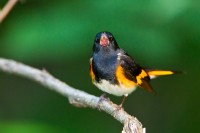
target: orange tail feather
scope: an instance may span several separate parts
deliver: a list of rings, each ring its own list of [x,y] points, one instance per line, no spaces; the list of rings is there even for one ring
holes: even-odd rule
[[[146,70],[146,71],[151,78],[154,78],[160,76],[171,75],[176,74],[181,72],[176,71],[166,70]]]

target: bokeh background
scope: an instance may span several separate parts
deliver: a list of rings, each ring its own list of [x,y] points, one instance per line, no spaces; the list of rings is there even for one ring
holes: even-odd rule
[[[16,5],[15,7],[0,26],[0,57],[13,59],[40,69],[45,68],[56,77],[74,87],[95,95],[99,96],[103,93],[92,85],[89,75],[89,59],[91,55],[94,37],[97,32],[106,30],[113,33],[119,45],[135,58],[137,62],[143,66],[151,68],[180,70],[186,73],[177,75],[164,77],[156,79],[151,82],[157,93],[156,95],[151,94],[142,89],[139,89],[128,97],[124,105],[125,110],[129,113],[137,117],[147,129],[147,133],[177,133],[181,132],[188,133],[199,131],[200,115],[200,84],[200,11],[200,2],[195,0],[148,0],[150,1],[132,0],[123,1],[119,0],[112,0],[108,1],[104,0],[61,0],[57,1],[43,0],[24,0]],[[123,126],[106,113],[88,108],[77,108],[69,104],[66,98],[35,83],[26,79],[0,72],[0,133],[103,133],[114,133],[121,132]],[[108,95],[113,102],[120,103],[122,98]],[[0,7],[3,7],[7,0],[0,0]]]

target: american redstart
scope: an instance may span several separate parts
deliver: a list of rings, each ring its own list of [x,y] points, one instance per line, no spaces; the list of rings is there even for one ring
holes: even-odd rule
[[[93,46],[93,53],[91,58],[90,59],[90,75],[95,86],[96,86],[101,90],[110,94],[112,94],[116,96],[124,96],[122,102],[119,107],[121,108],[124,101],[127,96],[135,90],[137,86],[143,88],[148,91],[150,92],[154,92],[149,80],[158,76],[169,75],[176,73],[175,71],[167,70],[159,70],[147,69],[142,67],[138,64],[135,61],[127,52],[120,48],[119,47],[115,39],[111,33],[109,32],[101,32],[96,35]]]

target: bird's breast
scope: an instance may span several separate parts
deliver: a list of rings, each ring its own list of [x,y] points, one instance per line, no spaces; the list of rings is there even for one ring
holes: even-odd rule
[[[112,55],[112,56],[110,55],[106,57],[107,56],[100,56],[96,55],[98,56],[93,56],[93,63],[92,61],[93,67],[93,71],[95,75],[95,78],[97,82],[101,82],[99,81],[103,79],[110,81],[111,83],[115,83],[116,82],[115,75],[117,63],[117,55]]]
[[[101,90],[110,94],[112,94],[116,96],[120,96],[127,95],[131,93],[136,89],[136,85],[134,85],[130,88],[127,88],[125,85],[121,84],[112,84],[108,81],[103,79],[104,80],[100,80],[102,81],[98,83],[96,82],[93,83]]]

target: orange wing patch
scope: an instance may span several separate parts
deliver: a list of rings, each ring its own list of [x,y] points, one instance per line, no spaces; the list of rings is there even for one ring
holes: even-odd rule
[[[148,77],[148,75],[145,70],[142,69],[140,74],[137,76],[136,77],[138,87],[139,86],[150,92],[154,92],[155,93],[148,80],[144,79],[147,77]]]
[[[92,67],[92,57],[90,60],[90,75],[92,79],[92,82],[94,82],[95,77]]]
[[[119,83],[124,85],[125,87],[129,88],[133,88],[136,84],[136,83],[130,80],[125,77],[123,68],[120,66],[118,66],[116,70],[116,76]]]
[[[146,72],[143,70],[142,70],[140,74],[137,76],[136,77],[138,86],[139,85],[143,84],[142,83],[142,79],[148,76]]]

